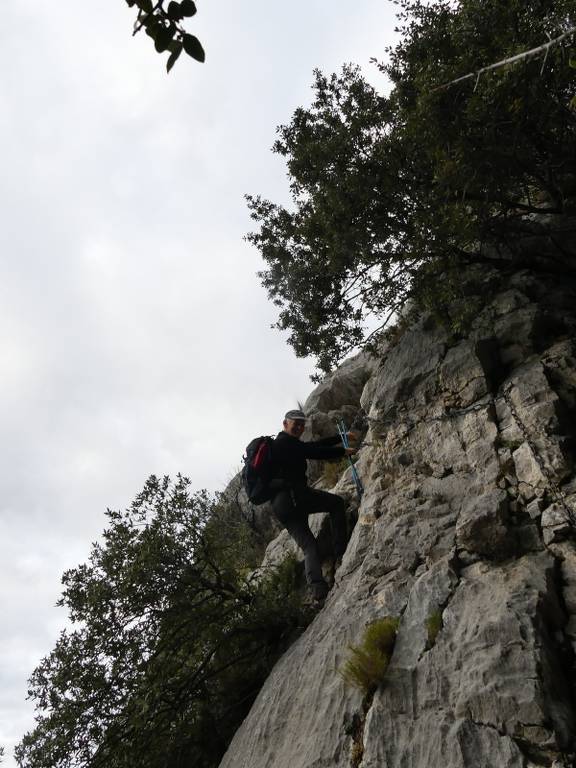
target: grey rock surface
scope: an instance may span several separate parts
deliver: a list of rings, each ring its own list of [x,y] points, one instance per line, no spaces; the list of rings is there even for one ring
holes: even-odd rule
[[[348,362],[307,400],[318,433],[327,428],[335,413],[362,405],[370,417],[370,428],[357,465],[366,489],[344,559],[325,607],[277,664],[223,759],[220,768],[529,768],[573,765],[575,728],[576,568],[575,532],[564,502],[576,513],[575,417],[576,351],[576,290],[565,286],[563,296],[523,273],[480,312],[467,339],[456,340],[424,318],[410,325],[378,360]],[[339,673],[351,643],[360,643],[365,626],[385,616],[400,617],[398,636],[386,678],[371,698],[346,685]],[[283,532],[268,547],[265,563],[271,567],[295,547]],[[334,488],[354,506],[354,493],[349,471],[343,471]],[[326,519],[315,515],[320,540],[326,535]],[[439,631],[432,638],[427,628],[432,615],[439,621]],[[558,328],[570,331],[562,339]]]
[[[500,489],[493,489],[481,495],[466,499],[463,504],[456,527],[456,535],[458,546],[463,549],[490,557],[504,557],[510,553],[511,545],[507,524],[508,516],[509,498],[507,493]]]
[[[223,492],[223,497],[230,508],[235,509],[238,516],[244,519],[264,543],[268,543],[281,533],[282,528],[272,513],[270,502],[257,506],[250,503],[241,482],[241,474],[237,473],[228,484]]]

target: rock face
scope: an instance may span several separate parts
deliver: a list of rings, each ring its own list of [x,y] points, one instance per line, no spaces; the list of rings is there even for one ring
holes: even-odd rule
[[[361,404],[368,416],[370,427],[357,467],[366,486],[346,554],[324,608],[276,666],[221,762],[221,768],[522,768],[574,765],[576,609],[576,472],[574,456],[576,432],[576,285],[564,284],[560,290],[526,274],[518,274],[478,315],[468,336],[457,340],[425,318],[410,326],[373,361],[365,356],[346,365],[314,391],[307,403],[314,434],[326,433],[336,413],[349,416]],[[370,698],[347,686],[339,674],[350,643],[358,643],[367,624],[386,615],[402,618],[386,680]],[[268,546],[267,563],[277,562],[291,546],[283,532]],[[354,505],[354,491],[349,471],[344,471],[334,488]],[[426,626],[431,616],[440,617],[440,630],[431,642]],[[322,518],[316,524],[322,536]]]

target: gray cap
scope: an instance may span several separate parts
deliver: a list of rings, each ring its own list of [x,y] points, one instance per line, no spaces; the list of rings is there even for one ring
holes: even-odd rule
[[[305,421],[306,417],[302,410],[289,410],[285,415],[285,420],[300,420]]]

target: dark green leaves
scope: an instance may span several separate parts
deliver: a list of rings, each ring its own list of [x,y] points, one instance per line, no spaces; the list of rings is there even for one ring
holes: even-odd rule
[[[293,204],[285,207],[255,196],[249,198],[251,213],[259,228],[247,237],[259,250],[267,267],[260,276],[271,300],[280,308],[277,326],[289,333],[289,342],[299,356],[314,355],[321,371],[327,371],[365,339],[365,327],[382,327],[389,316],[410,297],[444,315],[455,294],[466,295],[462,288],[470,263],[479,262],[489,269],[510,265],[500,255],[535,216],[560,216],[575,206],[576,142],[574,71],[568,66],[570,43],[550,47],[546,58],[532,58],[441,90],[437,87],[507,58],[542,45],[546,39],[576,25],[574,0],[460,0],[456,3],[439,0],[400,0],[400,41],[379,68],[394,86],[389,96],[379,95],[353,66],[332,77],[316,72],[312,105],[296,110],[288,124],[280,127],[273,150],[286,160]]]
[[[182,2],[177,2],[174,0],[170,0],[167,11],[167,16],[174,21],[179,21],[185,17],[191,17],[195,15],[197,11],[195,3],[191,0],[182,0]]]
[[[161,27],[158,28],[154,38],[156,51],[160,53],[168,49],[173,41],[175,30],[174,26],[171,25],[167,27]]]
[[[28,685],[37,707],[36,725],[15,750],[20,768],[127,768],[164,768],[177,765],[215,767],[279,654],[286,648],[286,639],[305,627],[307,616],[296,583],[296,563],[288,562],[257,582],[246,577],[261,561],[263,547],[232,501],[191,492],[187,479],[180,477],[174,482],[152,476],[127,511],[108,511],[108,526],[86,564],[66,572],[63,577],[64,592],[59,604],[68,608],[72,625],[62,633],[54,648],[33,673]]]
[[[148,14],[153,12],[153,5],[152,0],[136,0],[136,5],[143,11]]]
[[[184,13],[182,12],[181,5],[173,0],[168,4],[167,15],[171,20],[175,21],[179,21],[184,17]]]
[[[189,34],[185,34],[183,40],[183,46],[186,53],[197,61],[201,62],[205,62],[205,53],[199,40],[194,36]]]
[[[171,53],[167,62],[167,72],[171,72],[170,71],[179,57],[182,51],[183,47],[182,43],[172,43]]]
[[[182,14],[187,17],[190,17],[195,15],[197,11],[195,3],[191,0],[182,0],[180,5]]]
[[[166,51],[170,52],[166,67],[169,73],[183,50],[198,62],[205,62],[205,52],[198,38],[186,31],[181,22],[186,18],[194,16],[197,11],[196,4],[191,0],[130,0],[125,0],[130,7],[135,5],[139,8],[134,34],[144,28],[146,32],[154,41],[155,50],[160,53]]]

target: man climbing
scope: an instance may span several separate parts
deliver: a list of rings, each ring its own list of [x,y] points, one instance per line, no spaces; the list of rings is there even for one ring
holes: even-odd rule
[[[275,515],[304,553],[306,578],[314,600],[323,601],[330,589],[323,576],[317,542],[308,525],[308,514],[318,512],[328,512],[330,516],[335,558],[340,559],[344,553],[347,543],[345,504],[342,498],[334,494],[310,488],[307,483],[307,459],[334,459],[355,453],[356,449],[336,445],[341,440],[338,435],[313,442],[300,440],[305,428],[306,416],[301,410],[291,410],[284,415],[283,428],[274,441],[272,451],[273,462],[272,479],[269,485],[272,495],[272,507]],[[353,440],[357,436],[353,433],[348,433]]]

